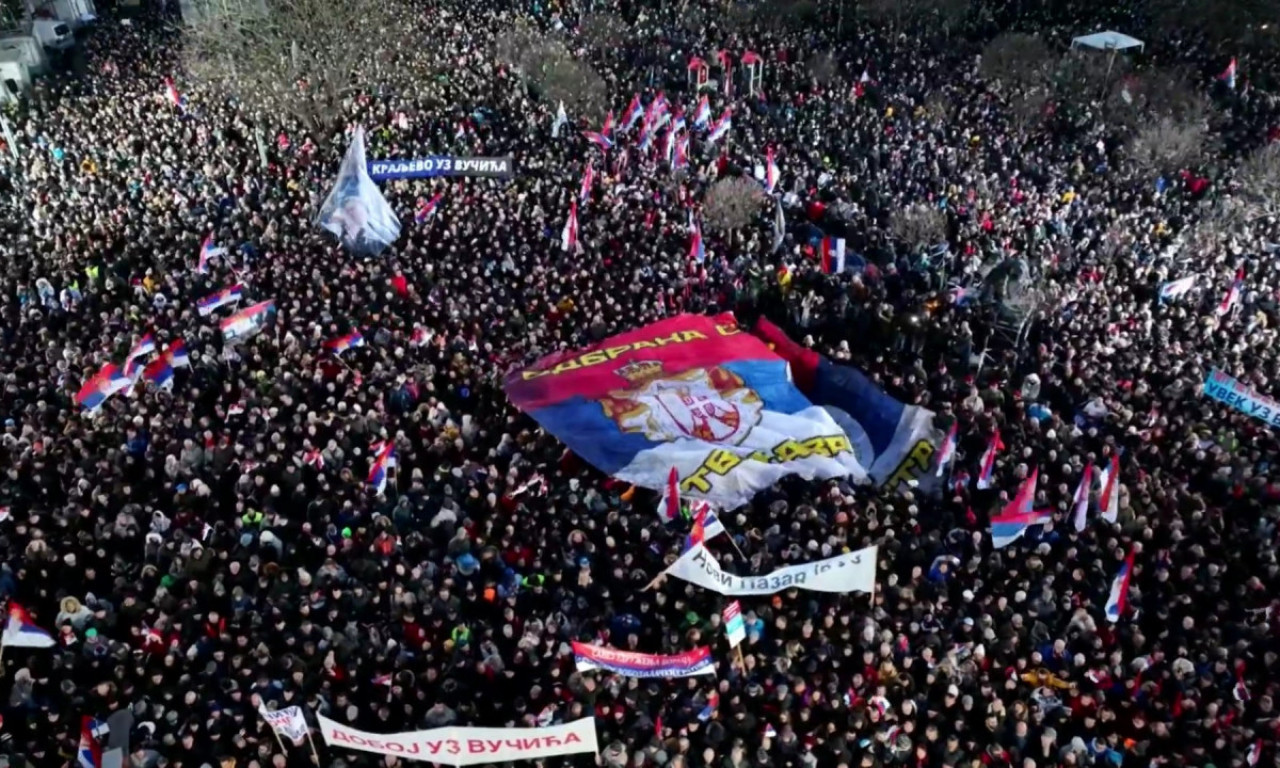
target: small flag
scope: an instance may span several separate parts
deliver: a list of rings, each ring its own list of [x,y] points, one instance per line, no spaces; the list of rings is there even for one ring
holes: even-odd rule
[[[156,348],[156,344],[154,336],[151,332],[146,332],[133,347],[126,358],[124,369],[124,374],[131,379],[135,379],[138,372],[138,367],[134,362],[139,358],[154,352]]]
[[[300,707],[296,705],[282,710],[268,711],[265,707],[260,705],[259,710],[260,715],[277,734],[295,742],[299,741],[308,735],[308,725]]]
[[[701,231],[700,224],[694,218],[691,210],[690,215],[691,238],[689,252],[689,259],[701,264],[705,262],[706,256],[705,246]]]
[[[1237,273],[1227,293],[1217,309],[1215,314],[1222,316],[1227,314],[1238,305],[1241,300],[1243,287],[1244,273],[1244,267],[1237,269]]]
[[[671,163],[671,170],[675,172],[687,167],[689,163],[688,157],[689,147],[689,136],[686,134],[680,134],[675,140],[675,146],[672,154]]]
[[[377,496],[383,495],[387,479],[387,470],[390,466],[394,466],[394,445],[389,441],[382,445],[373,461],[368,478],[368,484],[373,487]]]
[[[693,118],[693,125],[698,128],[706,128],[711,118],[711,111],[708,98],[705,94],[699,102],[695,111]]]
[[[203,240],[199,250],[196,272],[202,274],[207,272],[208,263],[211,259],[225,254],[225,249],[215,246],[213,242],[213,233],[211,232]]]
[[[1113,454],[1108,468],[1099,472],[1102,491],[1099,501],[1099,510],[1103,519],[1110,523],[1115,523],[1118,518],[1119,488],[1119,454]]]
[[[268,300],[254,305],[238,312],[223,320],[220,327],[224,341],[232,341],[250,337],[261,331],[274,315],[275,309],[273,300]]]
[[[611,140],[611,134],[614,127],[614,116],[611,110],[609,111],[606,116],[605,120],[599,135],[604,137],[607,140]]]
[[[1235,90],[1236,86],[1237,72],[1237,60],[1233,57],[1230,61],[1226,69],[1218,76],[1218,80],[1224,82],[1229,89]]]
[[[364,346],[365,342],[363,337],[358,330],[354,330],[343,336],[325,342],[325,346],[336,355],[340,355],[344,352],[350,349]]]
[[[823,238],[821,242],[821,268],[824,273],[830,275],[843,273],[845,266],[846,252],[845,248],[846,242],[844,238],[837,238],[828,236]]]
[[[96,410],[111,396],[129,387],[134,381],[124,374],[121,368],[113,363],[105,363],[98,372],[85,383],[76,395],[76,403],[91,412]]]
[[[82,716],[80,737],[77,752],[77,768],[101,768],[102,760],[102,752],[101,739],[107,734],[107,725],[101,721],[87,716]]]
[[[47,632],[35,625],[26,610],[18,604],[11,601],[9,605],[8,619],[0,639],[0,645],[15,647],[46,648],[55,645],[53,637]]]
[[[768,194],[774,194],[780,177],[780,172],[776,163],[773,148],[769,146],[766,155],[764,186]]]
[[[659,516],[665,521],[675,520],[681,510],[681,504],[679,490],[679,478],[677,469],[673,466],[669,472],[668,481],[658,508]]]
[[[625,124],[621,129],[625,132],[630,131],[634,126],[644,115],[645,111],[637,93],[632,99],[627,108],[624,118]]]
[[[611,149],[613,145],[611,140],[602,134],[591,131],[584,131],[583,136],[602,150],[606,152]]]
[[[183,109],[186,105],[186,101],[185,97],[181,96],[172,77],[164,77],[164,83],[166,88],[166,92],[172,104],[176,107]]]
[[[704,544],[706,540],[706,523],[707,515],[709,511],[707,507],[704,507],[699,510],[694,519],[692,527],[686,541],[685,549],[687,550]]]
[[[708,144],[713,144],[728,133],[731,127],[731,110],[726,108],[722,115],[710,129],[707,139]]]
[[[443,197],[443,193],[438,193],[429,200],[419,198],[418,204],[415,213],[415,222],[420,223],[434,218],[437,211],[439,203]]]
[[[1013,500],[1009,503],[1001,514],[991,517],[991,529],[993,548],[998,549],[1005,547],[1022,536],[1032,526],[1045,524],[1052,521],[1052,515],[1045,511],[1033,511],[1032,506],[1034,501],[1038,479],[1038,467],[1027,480],[1023,482]]]
[[[562,250],[569,252],[576,250],[578,246],[578,235],[577,202],[571,203],[570,212],[562,233]]]
[[[584,173],[580,185],[579,202],[584,203],[589,202],[592,194],[594,183],[594,171],[593,162],[589,160],[584,170]]]
[[[564,101],[560,101],[557,110],[553,123],[551,131],[553,137],[558,139],[561,128],[569,123],[563,102]]]
[[[988,446],[984,452],[981,460],[979,476],[977,482],[977,488],[982,491],[991,487],[995,460],[999,452],[1005,447],[1001,440],[999,430],[995,429]]]
[[[1197,276],[1193,274],[1180,279],[1163,283],[1159,290],[1159,303],[1163,304],[1178,298],[1188,293],[1194,286],[1196,282]]]
[[[197,303],[198,313],[202,316],[207,316],[223,306],[234,304],[242,300],[243,296],[243,287],[240,283],[219,290],[201,299]]]
[[[946,467],[952,460],[956,450],[958,439],[958,421],[954,421],[937,453],[938,458],[937,463],[936,476],[941,477]]]
[[[1083,531],[1087,524],[1087,513],[1089,505],[1093,470],[1092,463],[1087,463],[1080,481],[1075,493],[1073,504],[1074,509],[1073,518],[1074,529],[1078,532]]]
[[[1133,568],[1134,554],[1131,550],[1122,564],[1119,571],[1113,581],[1108,599],[1104,609],[1107,620],[1111,623],[1117,623],[1125,611],[1130,580]]]

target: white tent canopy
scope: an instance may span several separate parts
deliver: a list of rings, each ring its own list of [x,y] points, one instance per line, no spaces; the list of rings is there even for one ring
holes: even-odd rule
[[[1072,41],[1072,48],[1084,47],[1102,50],[1126,50],[1132,48],[1142,49],[1146,46],[1144,42],[1136,38],[1120,33],[1112,31],[1104,31],[1076,37]]]

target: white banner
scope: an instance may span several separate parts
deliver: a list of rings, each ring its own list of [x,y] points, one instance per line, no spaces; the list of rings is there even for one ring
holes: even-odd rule
[[[846,554],[802,565],[785,567],[761,576],[738,576],[724,572],[714,557],[702,545],[688,549],[665,573],[725,595],[767,595],[791,588],[838,593],[860,592],[873,593],[875,582],[877,548],[873,546]]]
[[[352,251],[375,256],[399,237],[401,226],[390,206],[368,174],[365,158],[363,128],[357,126],[353,134],[350,146],[340,166],[334,188],[321,206],[316,223],[333,234]]]
[[[345,726],[316,713],[325,743],[330,746],[453,766],[458,766],[526,760],[577,753],[599,753],[594,718],[583,718],[569,723],[540,728],[512,728],[452,727],[388,734],[374,734]]]
[[[307,736],[308,727],[300,706],[292,706],[282,710],[269,711],[260,705],[259,711],[262,718],[279,734],[293,741],[297,741]]]

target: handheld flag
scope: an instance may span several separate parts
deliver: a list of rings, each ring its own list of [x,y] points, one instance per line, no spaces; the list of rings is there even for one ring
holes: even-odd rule
[[[624,116],[625,124],[622,128],[623,132],[630,131],[634,126],[644,115],[645,110],[641,104],[637,93],[628,105],[627,110]]]
[[[373,487],[377,496],[383,495],[387,479],[387,470],[390,466],[394,466],[394,445],[389,441],[380,446],[372,464],[368,478],[368,484]]]
[[[282,710],[269,711],[264,707],[259,705],[259,714],[277,734],[295,742],[300,740],[308,735],[308,728],[305,717],[300,707],[295,705]]]
[[[576,250],[578,246],[578,235],[577,202],[572,202],[570,212],[562,233],[562,250],[569,252]]]
[[[1001,440],[999,430],[995,429],[987,448],[984,452],[981,460],[979,476],[977,482],[977,488],[982,491],[991,487],[995,460],[999,452],[1005,447]]]
[[[1052,515],[1044,511],[1033,511],[1032,506],[1034,501],[1038,479],[1038,467],[1020,487],[1017,493],[1001,514],[991,517],[991,528],[993,547],[997,549],[1005,547],[1023,535],[1031,526],[1042,525],[1052,521]]]
[[[208,316],[221,307],[237,303],[243,298],[243,287],[240,283],[221,289],[197,301],[197,312],[202,316]]]
[[[172,77],[165,77],[164,82],[167,95],[172,104],[180,109],[184,109],[186,105],[186,101],[185,97],[181,96]]]
[[[154,336],[151,332],[146,332],[133,347],[126,358],[124,369],[124,374],[131,379],[136,378],[137,368],[135,361],[139,358],[154,352],[156,348],[156,344]]]
[[[1089,463],[1085,468],[1079,484],[1075,492],[1073,503],[1074,510],[1073,517],[1074,528],[1078,532],[1083,531],[1087,523],[1087,513],[1089,505],[1092,482],[1093,465]]]
[[[731,110],[727,108],[711,128],[707,138],[708,144],[713,144],[727,134],[731,127]]]
[[[429,200],[419,199],[418,205],[415,211],[415,222],[420,223],[434,218],[437,211],[439,203],[443,197],[443,193],[438,193]]]
[[[1108,468],[1100,471],[1100,479],[1102,486],[1102,491],[1099,501],[1099,510],[1104,520],[1113,524],[1118,520],[1119,488],[1119,458],[1117,454],[1113,454]]]
[[[583,134],[588,140],[597,146],[603,151],[607,151],[611,149],[613,145],[610,139],[602,134],[590,131],[584,131]]]
[[[202,274],[207,272],[208,263],[211,259],[225,254],[225,249],[218,247],[213,244],[213,233],[211,232],[203,240],[199,251],[196,272]]]
[[[228,317],[221,322],[220,327],[224,342],[236,341],[251,337],[261,331],[275,314],[274,300],[267,300],[242,310]]]
[[[1225,84],[1230,90],[1235,90],[1236,86],[1237,72],[1238,71],[1237,60],[1233,57],[1230,61],[1226,69],[1219,75],[1217,79]]]
[[[845,246],[846,242],[844,238],[837,238],[828,236],[823,238],[821,242],[821,268],[824,273],[829,275],[842,273],[845,268],[846,253]]]
[[[1226,295],[1215,312],[1219,316],[1226,315],[1240,303],[1242,295],[1244,275],[1244,267],[1237,269],[1237,273]]]
[[[1133,568],[1134,554],[1132,549],[1121,566],[1119,571],[1113,581],[1108,599],[1104,609],[1107,620],[1111,623],[1118,622],[1126,608],[1130,580]]]
[[[102,753],[101,738],[106,735],[107,729],[106,724],[94,718],[82,715],[80,737],[77,752],[77,768],[101,768],[102,762]]]
[[[700,224],[693,217],[692,212],[690,212],[691,236],[689,255],[690,260],[695,261],[700,264],[705,262],[706,256],[705,246],[701,231]]]
[[[699,102],[695,110],[693,118],[693,125],[698,128],[706,128],[710,121],[711,117],[711,112],[708,98],[705,94]]]
[[[551,131],[552,137],[558,139],[561,128],[569,122],[563,101],[560,101],[557,110],[553,123]]]
[[[675,520],[681,511],[681,503],[679,491],[679,478],[677,469],[673,466],[670,470],[666,487],[658,508],[659,516],[665,521]]]
[[[946,467],[952,460],[956,450],[958,439],[958,421],[954,421],[937,453],[937,463],[936,476],[941,477]]]
[[[775,160],[773,147],[769,147],[766,154],[765,174],[764,185],[767,193],[774,194],[780,177],[780,172]]]
[[[585,203],[590,200],[594,184],[594,169],[592,160],[587,162],[580,185],[579,202]]]
[[[364,346],[365,342],[363,337],[358,330],[354,330],[343,336],[327,341],[324,345],[336,355],[340,355],[344,352],[350,349]]]
[[[14,602],[10,602],[7,622],[0,640],[0,645],[15,647],[46,648],[55,645],[53,637],[47,632],[37,627],[25,609]]]
[[[78,405],[92,412],[98,408],[111,396],[127,388],[132,384],[132,380],[124,374],[121,368],[113,363],[105,363],[101,369],[82,386],[75,398]]]
[[[689,136],[686,134],[681,134],[676,139],[671,161],[671,169],[673,172],[678,171],[688,166]]]
[[[607,114],[599,135],[611,141],[611,134],[614,127],[614,116],[611,110]]]
[[[1186,294],[1194,287],[1197,277],[1195,274],[1162,284],[1159,290],[1159,303],[1163,304],[1178,298]]]

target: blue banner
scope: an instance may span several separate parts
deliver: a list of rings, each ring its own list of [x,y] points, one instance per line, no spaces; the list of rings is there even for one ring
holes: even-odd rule
[[[1280,402],[1259,393],[1230,376],[1213,368],[1203,384],[1203,392],[1206,396],[1223,403],[1250,417],[1258,419],[1274,427],[1280,427]]]
[[[511,156],[490,158],[478,157],[434,156],[418,159],[373,161],[368,163],[368,175],[375,181],[428,178],[447,176],[464,176],[509,179],[513,176],[513,164]]]

